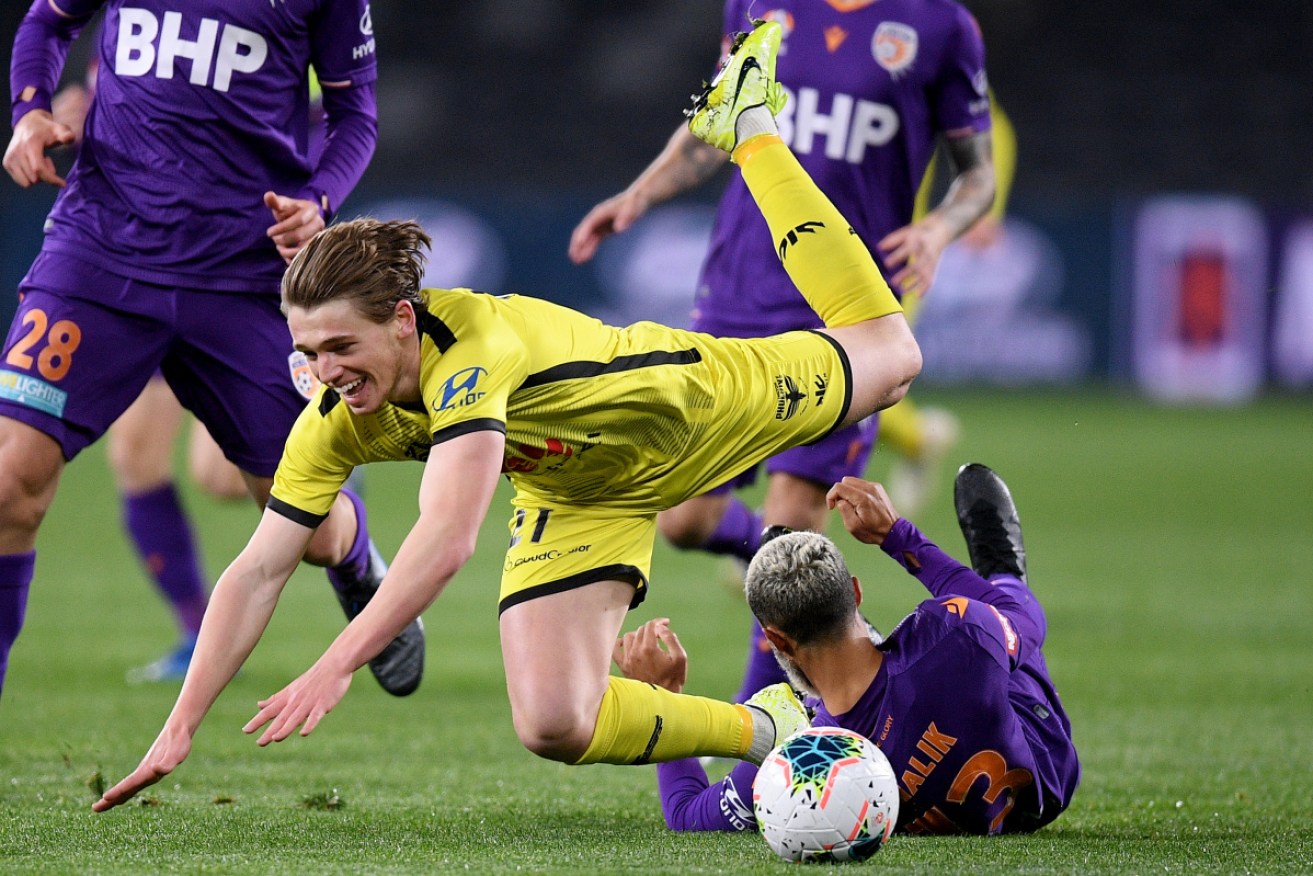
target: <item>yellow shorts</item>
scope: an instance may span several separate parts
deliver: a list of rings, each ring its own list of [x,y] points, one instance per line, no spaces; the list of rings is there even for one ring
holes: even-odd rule
[[[522,506],[519,497],[510,522],[511,541],[505,557],[499,600],[499,613],[521,602],[606,580],[630,581],[637,590],[630,607],[636,607],[646,596],[656,529],[656,514],[630,514],[612,509],[565,506]]]
[[[516,483],[515,511],[510,522],[511,542],[504,561],[499,611],[528,600],[606,580],[628,580],[637,588],[631,609],[646,597],[656,528],[656,514],[722,483],[781,451],[821,439],[841,423],[851,399],[851,374],[846,356],[836,342],[819,332],[793,332],[765,339],[721,339],[702,345],[714,402],[706,409],[686,412],[686,425],[695,439],[679,458],[646,457],[647,461],[616,470],[611,477],[618,495],[602,502],[572,502],[568,496],[532,492],[528,484]]]

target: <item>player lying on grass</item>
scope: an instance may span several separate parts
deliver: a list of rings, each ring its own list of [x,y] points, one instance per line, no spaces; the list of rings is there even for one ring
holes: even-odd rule
[[[469,558],[501,474],[516,488],[500,594],[500,638],[514,725],[523,744],[539,756],[570,763],[646,763],[706,754],[758,761],[807,717],[785,684],[746,706],[683,695],[609,675],[611,652],[626,612],[647,595],[656,514],[793,445],[809,442],[898,401],[920,369],[921,355],[895,300],[869,254],[774,132],[782,95],[771,76],[780,27],[767,24],[745,39],[692,118],[694,132],[732,152],[780,243],[779,255],[828,328],[749,340],[719,339],[646,322],[619,329],[541,299],[419,288],[428,238],[415,223],[356,220],[322,231],[292,262],[282,283],[283,303],[296,347],[307,355],[323,385],[286,442],[267,510],[249,543],[217,582],[180,696],[156,741],[135,771],[94,804],[99,812],[121,803],[183,762],[204,714],[259,640],[294,564],[354,466],[379,460],[424,460],[419,515],[376,595],[308,671],[262,703],[246,728],[263,745],[312,731],[347,692],[353,673],[430,605]]]
[[[1080,779],[1080,768],[1066,715],[1050,677],[1041,650],[1046,634],[1045,614],[1027,585],[1025,554],[1017,512],[1005,483],[984,465],[967,465],[956,476],[955,505],[974,571],[953,560],[894,510],[882,486],[851,477],[834,486],[826,498],[858,541],[878,546],[922,582],[931,594],[883,640],[859,613],[863,591],[832,542],[813,532],[783,534],[764,545],[751,563],[745,583],[747,599],[792,683],[818,699],[813,725],[842,727],[865,735],[879,745],[899,778],[901,797],[897,829],[905,832],[990,834],[1033,831],[1052,821],[1067,807]],[[696,759],[658,765],[662,807],[668,826],[675,830],[754,830],[752,796],[756,765],[740,764],[714,786]],[[621,638],[614,658],[627,677],[681,691],[686,677],[687,657],[666,620],[660,618]]]

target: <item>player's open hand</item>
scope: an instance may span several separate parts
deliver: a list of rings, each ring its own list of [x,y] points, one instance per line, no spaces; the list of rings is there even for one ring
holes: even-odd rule
[[[350,686],[353,674],[327,666],[322,659],[277,694],[258,703],[259,711],[243,728],[243,732],[250,734],[269,724],[256,742],[262,747],[272,742],[281,742],[300,727],[300,736],[309,736],[324,716],[340,702]]]
[[[57,174],[53,161],[45,154],[48,148],[73,143],[75,139],[74,131],[66,125],[56,122],[50,112],[38,108],[26,113],[15,126],[11,140],[4,155],[3,166],[15,182],[26,189],[39,182],[46,182],[60,188],[65,187],[66,181]]]
[[[899,516],[882,485],[853,477],[845,477],[841,482],[834,485],[827,494],[826,501],[830,509],[839,511],[846,529],[862,543],[881,545]]]
[[[676,634],[670,627],[668,618],[659,618],[647,622],[634,631],[623,635],[618,639],[613,649],[613,659],[625,677],[659,686],[677,693],[681,692],[687,679],[687,655]]]
[[[128,776],[103,793],[102,797],[91,806],[95,812],[103,812],[126,802],[146,788],[160,781],[186,759],[191,749],[191,735],[185,731],[171,729],[167,724],[136,769]]]
[[[284,196],[271,191],[264,194],[264,203],[271,211],[276,222],[265,232],[275,243],[280,256],[289,263],[300,249],[325,227],[325,221],[320,207],[312,201]]]
[[[886,268],[894,273],[888,278],[890,283],[904,295],[921,296],[927,294],[933,282],[942,253],[951,239],[944,223],[932,214],[918,222],[898,229],[885,236],[878,244]]]
[[[624,232],[647,211],[650,201],[646,196],[633,189],[626,190],[594,206],[572,232],[567,254],[575,264],[582,264],[593,257],[601,241],[612,234]]]

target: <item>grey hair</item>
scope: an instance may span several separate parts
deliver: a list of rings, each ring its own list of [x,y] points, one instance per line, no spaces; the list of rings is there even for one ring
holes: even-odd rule
[[[812,532],[794,532],[774,538],[759,550],[749,566],[745,579],[745,591],[749,607],[763,627],[774,626],[801,645],[833,640],[841,636],[852,621],[857,606],[852,584],[852,576],[838,548],[825,536]]]

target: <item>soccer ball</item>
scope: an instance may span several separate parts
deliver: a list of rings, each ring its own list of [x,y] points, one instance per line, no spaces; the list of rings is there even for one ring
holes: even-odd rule
[[[876,853],[889,837],[897,820],[899,793],[893,770],[885,756],[874,744],[860,734],[833,727],[812,727],[788,738],[765,758],[753,783],[753,804],[758,824],[769,846],[782,858],[790,862],[862,861]]]

